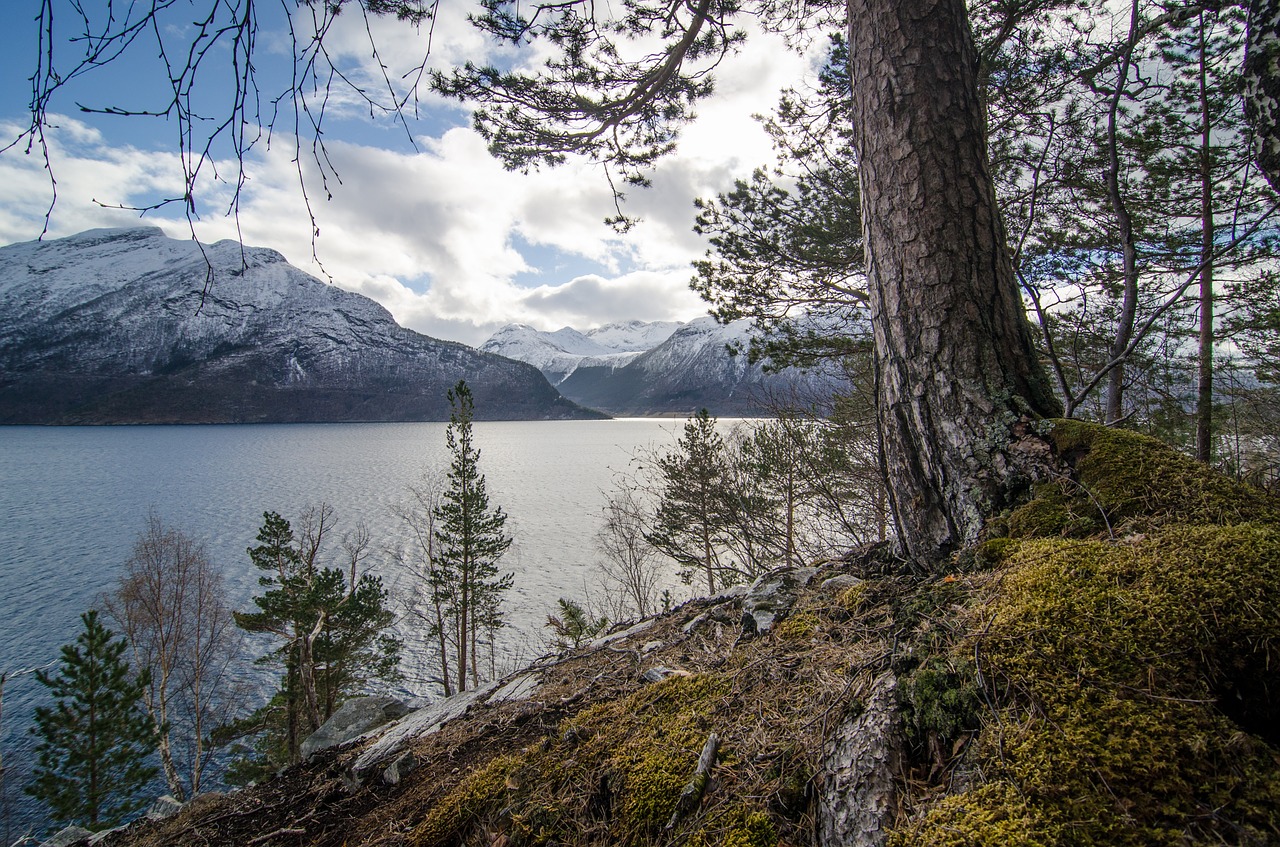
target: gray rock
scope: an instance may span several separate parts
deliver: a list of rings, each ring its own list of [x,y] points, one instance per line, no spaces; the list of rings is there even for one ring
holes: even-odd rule
[[[647,684],[656,683],[672,676],[689,676],[688,672],[683,670],[670,668],[663,666],[657,666],[643,672],[640,676],[641,681]]]
[[[540,688],[539,678],[534,674],[521,674],[509,679],[489,695],[487,702],[491,704],[495,704],[512,701],[527,700]]]
[[[786,616],[794,604],[800,591],[807,586],[817,573],[816,568],[793,568],[773,571],[760,577],[752,584],[743,600],[742,626],[743,637],[750,638],[769,631],[776,622]]]
[[[864,580],[849,574],[840,574],[827,579],[822,582],[822,588],[827,591],[833,594],[837,594],[846,590],[863,584]]]
[[[405,752],[383,771],[382,780],[386,785],[397,785],[408,773],[417,768],[419,762],[412,752]]]
[[[170,795],[164,795],[157,798],[146,811],[145,817],[152,820],[161,820],[174,816],[182,809],[183,804]]]
[[[40,847],[65,847],[86,841],[94,834],[89,830],[75,825],[71,825],[61,830],[45,841],[41,843]]]
[[[487,683],[479,688],[466,691],[441,700],[437,700],[378,731],[376,739],[361,752],[352,769],[357,777],[363,779],[370,771],[400,755],[408,745],[416,739],[424,738],[436,732],[447,722],[463,714],[475,701],[484,699],[497,688],[501,681]]]
[[[375,696],[353,698],[345,702],[318,730],[303,741],[300,750],[303,759],[309,758],[319,751],[343,744],[385,724],[408,714],[409,710],[404,703],[394,698]]]
[[[625,629],[598,638],[588,644],[588,648],[599,648],[614,642],[635,636],[654,626],[659,619],[654,617],[643,620]]]

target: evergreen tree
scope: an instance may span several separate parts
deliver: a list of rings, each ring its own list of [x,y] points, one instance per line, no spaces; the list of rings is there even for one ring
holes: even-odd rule
[[[94,609],[81,616],[84,628],[73,644],[62,646],[60,668],[54,676],[38,670],[35,677],[56,699],[54,707],[36,707],[34,733],[40,737],[33,779],[26,791],[47,805],[54,821],[64,825],[74,824],[97,830],[113,827],[147,804],[138,794],[158,773],[146,760],[156,747],[155,727],[140,702],[149,679],[145,670],[135,679],[124,656],[127,646],[123,639],[113,640],[114,634],[101,624]]]
[[[436,552],[430,578],[432,595],[443,612],[444,641],[452,648],[455,690],[460,691],[479,683],[478,648],[481,632],[492,634],[504,624],[501,608],[503,596],[513,583],[513,573],[501,574],[496,564],[514,540],[503,531],[507,517],[500,507],[490,508],[485,478],[479,471],[480,450],[474,445],[472,423],[475,409],[472,394],[465,381],[461,381],[447,393],[452,411],[446,432],[446,441],[452,456],[446,489],[434,511]],[[455,691],[446,678],[445,694]],[[443,668],[448,657],[442,657]]]
[[[656,464],[661,476],[661,496],[652,531],[646,536],[650,543],[676,561],[686,582],[690,582],[699,570],[705,577],[709,594],[716,593],[718,573],[735,582],[738,576],[720,562],[719,553],[731,525],[735,506],[731,495],[732,481],[724,440],[716,430],[716,422],[704,407],[685,423],[683,436],[677,441],[677,449],[657,458]]]
[[[266,512],[257,539],[258,545],[247,550],[252,561],[264,574],[258,582],[268,590],[253,599],[258,611],[235,614],[237,624],[246,631],[271,634],[283,641],[278,648],[258,661],[283,668],[280,688],[270,702],[223,735],[257,737],[228,774],[229,781],[248,781],[269,774],[280,766],[299,762],[301,742],[331,716],[344,699],[358,692],[370,681],[397,679],[400,642],[385,633],[393,618],[380,577],[355,572],[362,552],[353,553],[349,571],[320,565],[324,544],[336,521],[331,508],[325,505],[305,511],[297,538],[290,523],[276,512]]]

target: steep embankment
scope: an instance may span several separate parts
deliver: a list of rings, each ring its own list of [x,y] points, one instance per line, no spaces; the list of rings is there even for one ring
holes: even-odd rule
[[[882,551],[863,551],[849,561],[775,574],[752,588],[692,603],[564,655],[550,656],[481,693],[409,715],[353,745],[323,753],[260,787],[195,802],[175,817],[111,836],[104,844],[351,845],[681,844],[769,847],[776,845],[1038,845],[1265,844],[1280,840],[1280,508],[1273,497],[1235,485],[1144,437],[1066,422],[1050,434],[1067,473],[1005,519],[1000,536],[957,558],[950,574],[904,577]]]

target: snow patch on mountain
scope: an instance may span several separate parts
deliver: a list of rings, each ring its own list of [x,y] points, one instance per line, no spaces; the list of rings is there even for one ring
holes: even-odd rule
[[[659,345],[682,325],[678,322],[647,322],[635,320],[608,324],[584,333],[568,326],[552,332],[541,331],[524,324],[511,324],[502,328],[481,345],[480,349],[533,365],[541,371],[553,385],[559,385],[580,367],[602,368],[613,370],[624,367],[641,355]]]

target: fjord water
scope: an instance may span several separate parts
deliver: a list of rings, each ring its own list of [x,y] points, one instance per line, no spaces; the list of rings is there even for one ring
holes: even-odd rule
[[[329,550],[339,555],[338,536],[363,520],[373,536],[370,566],[390,584],[398,580],[384,551],[404,535],[391,510],[426,473],[445,473],[449,460],[443,423],[106,427],[0,427],[0,673],[55,661],[59,647],[79,634],[79,615],[111,586],[152,508],[166,524],[204,541],[212,560],[223,566],[233,606],[247,609],[259,584],[246,554],[268,509],[294,520],[303,506],[325,502],[335,509],[339,522]],[[634,420],[477,423],[474,430],[491,501],[509,514],[507,529],[516,542],[500,564],[516,576],[506,604],[512,628],[508,646],[535,656],[544,633],[540,628],[559,597],[582,598],[593,582],[594,536],[614,473],[625,471],[637,449],[673,444],[675,426],[671,421]],[[29,750],[31,709],[43,692],[28,676],[10,680],[4,689],[0,751],[11,766]],[[4,786],[11,802],[21,786]]]

